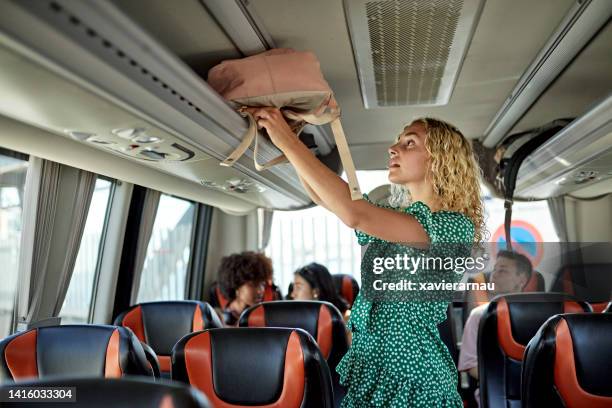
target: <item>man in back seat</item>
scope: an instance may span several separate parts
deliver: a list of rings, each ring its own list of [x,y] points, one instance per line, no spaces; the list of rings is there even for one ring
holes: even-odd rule
[[[531,277],[532,271],[532,266],[530,260],[524,255],[514,252],[502,250],[498,252],[494,268],[490,278],[494,285],[493,296],[505,294],[521,292]],[[480,320],[487,308],[489,304],[483,304],[473,309],[468,318],[464,328],[458,364],[458,371],[467,371],[474,379],[478,380],[478,371],[477,348],[478,331]],[[475,400],[480,404],[479,399],[479,390],[475,389]]]

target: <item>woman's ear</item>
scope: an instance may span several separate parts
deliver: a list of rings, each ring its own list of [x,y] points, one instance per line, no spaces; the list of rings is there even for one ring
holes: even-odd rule
[[[318,299],[319,297],[319,291],[318,289],[314,289],[313,292],[313,298]]]

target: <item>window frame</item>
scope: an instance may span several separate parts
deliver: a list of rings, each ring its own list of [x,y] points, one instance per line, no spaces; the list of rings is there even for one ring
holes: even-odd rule
[[[210,237],[214,207],[200,203],[196,203],[194,219],[194,225],[192,230],[191,249],[187,272],[187,279],[185,287],[185,299],[204,300],[204,292],[203,288],[205,277],[205,269],[208,256],[208,248],[210,241]]]

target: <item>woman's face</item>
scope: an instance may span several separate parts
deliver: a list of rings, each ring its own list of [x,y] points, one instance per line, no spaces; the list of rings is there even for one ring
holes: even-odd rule
[[[316,290],[313,290],[312,286],[303,278],[299,274],[294,274],[293,290],[292,295],[293,300],[313,300],[317,298],[318,294]]]
[[[253,305],[262,301],[265,287],[264,282],[257,282],[249,281],[240,286],[236,291],[236,298],[248,306]]]
[[[391,183],[406,185],[410,183],[421,182],[425,180],[429,163],[430,156],[425,147],[426,129],[422,123],[417,122],[406,127],[401,134],[397,142],[389,148],[389,163],[388,161],[389,173],[388,178]]]

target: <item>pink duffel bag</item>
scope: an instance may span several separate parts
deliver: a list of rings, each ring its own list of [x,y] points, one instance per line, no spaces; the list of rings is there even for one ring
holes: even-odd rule
[[[247,107],[279,107],[293,130],[299,135],[305,124],[320,125],[330,123],[341,160],[348,179],[351,196],[354,201],[362,198],[350,152],[340,120],[340,111],[331,89],[321,73],[319,61],[312,52],[301,52],[290,49],[274,49],[250,57],[224,61],[210,70],[208,74],[208,84],[237,108]],[[259,134],[255,120],[251,115],[241,111],[250,120],[249,129],[239,145],[220,165],[232,166],[244,154],[255,138],[255,166],[257,170],[263,170],[286,161],[285,155],[281,155],[261,165],[257,160],[258,154]]]

